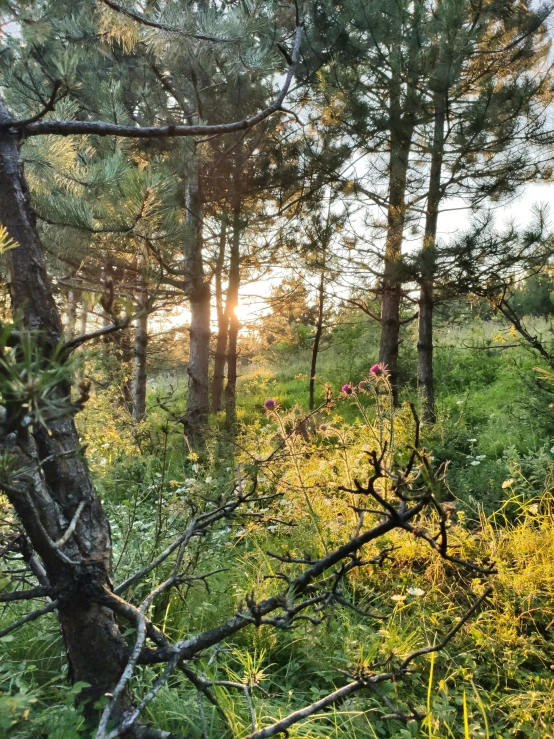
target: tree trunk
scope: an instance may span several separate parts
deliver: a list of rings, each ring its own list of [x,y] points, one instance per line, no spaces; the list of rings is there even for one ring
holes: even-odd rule
[[[241,225],[241,203],[239,198],[234,206],[233,215],[233,234],[231,243],[229,279],[226,304],[226,312],[229,318],[228,350],[227,357],[227,381],[225,393],[226,415],[226,425],[228,429],[233,429],[236,421],[236,393],[237,371],[237,347],[239,327],[240,327],[237,312],[240,282],[240,247]]]
[[[79,331],[79,335],[82,336],[86,335],[87,330],[89,306],[87,298],[83,296],[79,324],[80,324]],[[79,386],[84,380],[85,374],[84,355],[80,358],[76,375],[76,382]],[[84,348],[80,346],[80,352],[84,352]]]
[[[418,391],[422,408],[422,420],[432,423],[436,421],[435,410],[433,360],[433,345],[434,277],[436,266],[436,235],[440,201],[442,196],[441,189],[441,182],[444,142],[444,129],[446,104],[445,93],[435,93],[434,98],[435,112],[433,142],[424,239],[421,258],[421,275],[419,305],[418,341],[417,347],[418,353]]]
[[[146,410],[147,368],[148,328],[148,314],[144,313],[135,320],[134,352],[133,363],[132,414],[134,422],[138,423],[143,420]],[[146,281],[146,276],[143,271],[139,271],[138,278],[138,296],[137,307],[139,311],[146,309],[148,296]],[[143,269],[147,266],[143,264]]]
[[[58,615],[64,637],[72,680],[90,683],[82,695],[94,702],[113,688],[126,662],[127,645],[119,631],[112,612],[99,605],[92,597],[104,587],[112,588],[112,555],[110,525],[92,484],[86,462],[82,455],[77,432],[72,417],[52,421],[48,430],[37,425],[32,433],[27,429],[19,428],[15,442],[3,441],[14,445],[15,453],[32,456],[35,460],[48,458],[41,471],[38,466],[28,466],[21,479],[25,486],[25,493],[8,492],[8,496],[38,556],[42,559],[50,585],[61,593]],[[8,283],[14,315],[20,315],[25,329],[41,332],[45,347],[53,348],[62,338],[62,325],[46,271],[44,257],[19,156],[17,134],[3,129],[0,133],[0,220],[19,247],[7,253]],[[81,503],[83,507],[74,531],[66,543],[58,548],[51,546],[69,526]],[[9,114],[0,100],[0,123],[9,122]],[[60,387],[59,398],[68,396],[70,387]]]
[[[210,324],[210,285],[204,278],[203,255],[203,205],[200,184],[200,161],[195,155],[188,181],[186,205],[187,234],[184,247],[185,292],[189,300],[191,317],[190,328],[190,353],[187,371],[189,376],[186,412],[183,421],[185,434],[193,445],[202,444],[207,427],[209,412],[209,372]]]
[[[391,87],[390,115],[391,119],[391,137],[389,167],[389,197],[382,294],[381,327],[379,361],[387,367],[390,377],[394,403],[398,402],[398,352],[400,340],[400,308],[402,293],[402,248],[406,211],[406,188],[409,159],[413,133],[413,124],[402,117],[400,107],[400,85],[393,81]]]
[[[73,337],[75,333],[77,310],[77,300],[76,291],[73,289],[69,289],[67,295],[66,314],[65,329],[64,334],[69,339]]]
[[[212,386],[212,412],[216,413],[221,411],[222,407],[225,373],[225,366],[227,355],[227,347],[229,324],[229,317],[226,306],[224,308],[223,301],[222,276],[224,263],[226,242],[227,218],[225,212],[221,219],[221,226],[219,248],[215,272],[215,290],[218,330],[217,335]]]
[[[326,252],[324,249],[323,254],[323,262],[318,293],[318,313],[312,353],[309,392],[309,410],[313,410],[315,403],[315,381],[318,355],[321,338],[323,330],[324,304],[325,292],[324,293],[325,283],[325,262]]]

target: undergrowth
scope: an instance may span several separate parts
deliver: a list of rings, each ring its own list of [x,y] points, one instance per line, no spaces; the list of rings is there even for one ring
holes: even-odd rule
[[[262,727],[343,685],[344,673],[439,641],[490,583],[493,590],[483,609],[469,621],[444,651],[417,660],[417,671],[406,680],[380,688],[390,702],[414,706],[425,718],[418,723],[383,719],[383,698],[366,691],[290,729],[290,737],[357,739],[447,738],[548,739],[554,736],[554,649],[550,638],[554,624],[554,505],[552,497],[554,467],[553,424],[547,404],[532,385],[533,362],[524,355],[513,357],[492,350],[484,368],[468,353],[449,354],[438,349],[437,360],[440,389],[438,425],[423,431],[423,442],[437,467],[444,466],[444,483],[439,493],[449,514],[448,535],[456,556],[479,563],[495,563],[496,575],[485,576],[446,562],[421,541],[396,531],[377,543],[374,552],[391,549],[380,565],[361,568],[350,581],[348,594],[356,609],[334,607],[321,624],[305,621],[291,631],[277,631],[266,626],[244,630],[224,646],[207,652],[196,667],[215,682],[219,710],[200,698],[185,676],[175,676],[148,708],[157,726],[199,739],[249,734],[253,720]],[[407,403],[394,412],[379,378],[352,392],[338,389],[362,380],[362,362],[348,367],[328,356],[318,376],[319,409],[308,418],[301,402],[307,395],[305,356],[300,352],[287,366],[259,365],[240,378],[239,435],[226,439],[216,418],[205,454],[190,451],[166,407],[177,415],[183,394],[173,393],[161,403],[159,387],[151,390],[149,420],[134,428],[109,393],[97,393],[81,416],[79,429],[111,521],[117,582],[153,558],[185,523],[191,501],[215,498],[240,479],[246,484],[254,478],[268,502],[264,509],[252,507],[242,519],[217,526],[198,546],[198,559],[214,576],[188,584],[157,602],[151,617],[173,637],[194,633],[228,618],[251,592],[260,598],[274,590],[283,565],[273,554],[312,559],[349,538],[359,523],[355,497],[344,490],[369,476],[369,453],[387,441],[387,464],[394,465],[413,441],[413,418]],[[82,686],[69,687],[64,669],[64,649],[54,618],[48,616],[4,638],[0,680],[0,737],[74,739],[85,737],[84,724],[72,701]],[[147,688],[159,673],[155,667],[143,667],[136,677],[136,689]],[[1,612],[0,625],[23,613],[16,603]],[[276,408],[262,409],[265,399],[276,399]],[[542,403],[539,414],[525,398]]]

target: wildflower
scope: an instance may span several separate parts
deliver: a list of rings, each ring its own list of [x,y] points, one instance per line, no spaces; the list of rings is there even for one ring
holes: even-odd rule
[[[414,596],[421,597],[425,595],[425,591],[423,589],[416,587],[409,587],[411,588],[407,588],[407,593]]]
[[[275,399],[269,398],[265,400],[264,405],[265,410],[270,411],[274,410],[275,409],[277,405],[277,401]]]
[[[352,394],[353,392],[353,388],[350,384],[346,384],[342,386],[342,392],[348,395]]]
[[[476,443],[477,441],[477,439],[476,438],[473,438],[466,440],[470,443]]]
[[[536,503],[529,506],[528,510],[530,513],[537,514],[539,511],[539,505]]]
[[[476,466],[480,465],[481,462],[480,461],[476,459],[477,460],[472,461],[471,464],[472,466]]]
[[[374,375],[377,376],[381,376],[383,373],[383,366],[380,364],[375,364],[370,368],[370,372]]]
[[[394,601],[399,601],[399,602],[407,600],[405,595],[396,594],[390,597]]]
[[[515,483],[515,479],[511,478],[506,480],[502,482],[502,488],[505,489],[512,487]]]
[[[212,476],[207,476],[205,480],[206,485],[207,484],[210,484],[213,480]]]
[[[551,446],[550,453],[554,454],[554,445],[552,448]]]
[[[486,455],[479,455],[475,457],[477,458],[476,459],[480,461],[481,461],[485,459],[486,459]]]

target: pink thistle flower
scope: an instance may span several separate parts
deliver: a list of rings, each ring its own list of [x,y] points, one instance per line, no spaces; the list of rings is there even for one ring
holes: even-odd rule
[[[277,401],[275,399],[269,398],[270,399],[266,399],[263,405],[264,405],[265,410],[270,411],[274,410],[275,409],[277,405]]]
[[[353,392],[353,388],[350,384],[346,384],[342,386],[342,392],[348,395],[352,394]]]
[[[370,372],[377,377],[382,375],[383,373],[383,366],[380,364],[375,364],[370,368]]]

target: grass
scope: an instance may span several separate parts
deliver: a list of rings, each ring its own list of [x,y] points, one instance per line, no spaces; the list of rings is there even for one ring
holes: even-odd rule
[[[422,543],[397,532],[379,545],[398,547],[382,568],[365,567],[351,578],[348,595],[359,606],[384,618],[366,618],[351,610],[334,608],[321,626],[305,623],[293,631],[278,632],[267,627],[244,630],[214,656],[210,651],[197,667],[214,679],[250,683],[256,723],[264,726],[345,683],[341,670],[352,670],[439,640],[490,582],[494,589],[487,605],[443,652],[419,659],[416,673],[403,683],[384,686],[387,699],[404,707],[410,702],[426,718],[419,723],[383,720],[383,701],[367,691],[291,729],[290,736],[308,739],[403,739],[414,738],[553,739],[554,650],[550,639],[554,621],[554,514],[552,500],[554,422],[546,389],[536,384],[535,360],[522,351],[471,351],[463,347],[472,330],[466,327],[441,335],[436,355],[439,418],[436,427],[423,429],[423,442],[438,463],[450,462],[443,497],[454,503],[449,521],[449,539],[460,557],[483,562],[494,560],[498,573],[488,579],[449,565]],[[210,592],[198,584],[157,604],[151,615],[174,637],[196,632],[228,618],[251,591],[259,598],[274,591],[279,566],[267,551],[315,555],[345,540],[352,532],[351,499],[339,486],[367,476],[367,450],[375,446],[375,434],[393,435],[397,451],[410,443],[414,427],[405,406],[392,418],[368,396],[341,401],[327,416],[323,411],[313,421],[319,431],[307,440],[292,436],[290,454],[263,471],[260,491],[281,496],[273,512],[280,522],[266,528],[253,519],[232,528],[225,522],[199,544],[200,563],[222,572],[210,579]],[[226,489],[239,463],[246,472],[252,456],[264,456],[307,406],[309,352],[295,351],[253,366],[239,378],[241,449],[225,459],[216,459],[215,446],[199,461],[184,448],[180,434],[169,426],[164,412],[154,407],[138,436],[120,430],[125,426],[109,395],[98,395],[83,414],[81,426],[98,485],[112,520],[118,581],[151,555],[186,520],[188,499]],[[66,684],[63,648],[54,618],[48,617],[3,639],[0,672],[0,738],[77,739],[87,736]],[[184,678],[178,677],[148,709],[157,726],[193,737],[245,736],[251,729],[251,708],[242,691],[219,685],[216,693],[226,719],[199,698]],[[336,338],[335,347],[322,355],[318,372],[318,398],[323,399],[327,382],[337,391],[346,381],[358,382],[376,355],[374,332],[352,331]],[[402,400],[413,399],[413,357],[405,356],[406,389]],[[150,666],[138,674],[135,688],[146,690],[158,674]],[[263,413],[262,405],[267,396],[279,399],[279,415]],[[0,625],[14,620],[22,606],[12,605],[0,615]],[[479,334],[487,340],[498,334],[498,325],[489,325]],[[184,404],[181,388],[170,399],[177,410]],[[169,389],[169,378],[162,378],[156,392]]]

